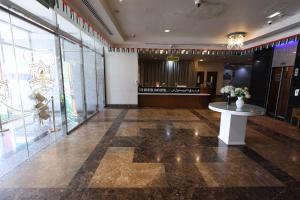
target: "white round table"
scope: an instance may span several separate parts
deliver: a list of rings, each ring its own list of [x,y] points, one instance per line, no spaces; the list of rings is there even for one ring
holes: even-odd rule
[[[219,135],[218,137],[224,142],[228,145],[244,145],[245,143],[246,128],[247,122],[247,117],[249,116],[253,116],[264,115],[265,113],[265,109],[261,107],[253,105],[245,104],[242,109],[237,109],[236,105],[234,102],[230,105],[228,107],[226,102],[214,102],[209,104],[209,109],[221,113],[221,118]]]

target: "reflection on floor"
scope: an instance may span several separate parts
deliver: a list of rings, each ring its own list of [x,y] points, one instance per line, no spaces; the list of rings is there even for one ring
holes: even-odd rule
[[[217,138],[220,115],[207,110],[165,109],[107,109],[95,116],[72,134],[47,148],[9,174],[0,178],[0,199],[167,199],[300,199],[300,130],[286,123],[266,117],[253,117],[248,120],[246,146],[227,146]]]

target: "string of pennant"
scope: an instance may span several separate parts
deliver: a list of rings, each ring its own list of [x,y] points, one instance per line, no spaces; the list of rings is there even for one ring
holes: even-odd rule
[[[110,47],[111,45],[108,41],[101,33],[97,32],[95,28],[91,25],[78,13],[72,8],[69,6],[67,0],[56,0],[56,3],[54,9],[60,14],[66,17],[71,22],[85,32],[90,35],[94,37],[100,42],[105,45],[105,46]]]
[[[300,38],[300,34],[296,35],[294,35],[289,37],[280,39],[275,41],[273,41],[257,46],[242,50],[227,50],[229,49],[224,50],[192,49],[172,49],[150,48],[128,48],[110,47],[109,50],[110,52],[129,53],[133,53],[135,52],[145,54],[154,54],[159,55],[159,54],[163,55],[164,54],[168,55],[172,54],[177,55],[209,55],[244,55],[253,53],[260,50],[272,48],[275,46],[287,44],[293,42],[298,42]]]
[[[300,35],[299,34],[273,41],[253,47],[247,49],[239,50],[219,49],[215,50],[209,49],[176,49],[146,48],[135,48],[117,47],[113,47],[108,41],[101,33],[97,32],[95,28],[91,25],[78,13],[72,8],[68,5],[67,0],[56,0],[55,10],[66,17],[74,24],[82,30],[89,34],[89,35],[94,36],[97,40],[103,44],[108,47],[110,52],[129,53],[138,52],[136,53],[153,54],[173,54],[182,55],[186,54],[199,55],[241,55],[250,54],[257,51],[264,49],[272,48],[275,46],[289,43],[290,42],[294,42],[299,41]]]

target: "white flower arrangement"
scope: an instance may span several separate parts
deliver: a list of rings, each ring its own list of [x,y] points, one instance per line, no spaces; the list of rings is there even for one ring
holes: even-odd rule
[[[223,94],[225,94],[227,96],[235,97],[235,93],[234,95],[235,88],[233,86],[229,85],[226,86],[221,88],[220,92]]]
[[[228,97],[230,94],[230,97],[242,97],[244,99],[250,99],[251,97],[250,93],[249,92],[247,87],[241,88],[235,88],[234,86],[228,85],[226,86],[221,88],[220,92],[223,94],[227,95]]]

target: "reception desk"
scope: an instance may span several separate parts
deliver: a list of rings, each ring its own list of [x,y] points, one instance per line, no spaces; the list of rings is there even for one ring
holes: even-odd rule
[[[167,87],[140,87],[138,95],[138,105],[141,107],[156,107],[179,108],[207,108],[209,103],[211,99],[211,95],[207,93],[201,93],[199,88],[187,88]]]

